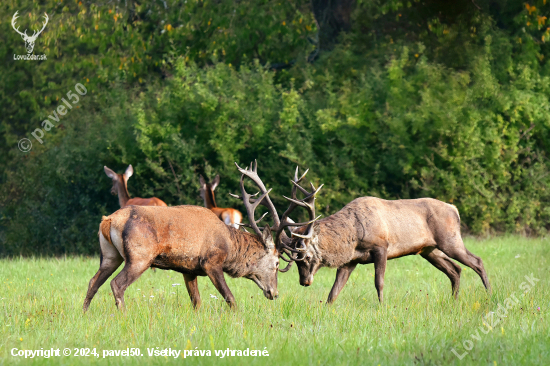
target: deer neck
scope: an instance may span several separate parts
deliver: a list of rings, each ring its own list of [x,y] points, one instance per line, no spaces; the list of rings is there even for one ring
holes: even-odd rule
[[[262,257],[266,255],[266,250],[265,246],[259,237],[256,235],[249,233],[227,226],[227,229],[230,230],[231,242],[231,247],[228,254],[229,254],[225,262],[225,266],[224,271],[232,277],[243,277],[250,273],[252,268]]]
[[[215,195],[213,190],[208,187],[204,192],[204,203],[206,208],[211,209],[217,207],[215,200]]]
[[[323,265],[325,267],[337,268],[349,262],[349,258],[353,257],[357,241],[357,236],[352,229],[348,229],[342,230],[342,225],[327,225],[326,222],[317,222],[315,233],[310,244]]]
[[[118,195],[120,207],[123,208],[125,207],[130,198],[127,188],[126,184],[123,180],[123,182],[117,182],[116,185],[117,195]]]

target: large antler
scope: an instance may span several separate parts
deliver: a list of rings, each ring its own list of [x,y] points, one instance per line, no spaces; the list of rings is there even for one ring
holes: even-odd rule
[[[28,36],[26,33],[26,29],[25,32],[23,33],[19,31],[19,27],[16,28],[15,25],[16,21],[18,17],[18,11],[15,11],[17,12],[13,15],[11,24],[12,24],[13,29],[18,33],[25,38],[28,38]]]
[[[315,196],[323,186],[323,184],[316,189],[311,182],[312,192],[309,192],[299,185],[310,169],[304,172],[300,178],[298,178],[299,167],[297,167],[295,172],[294,179],[291,181],[293,185],[291,192],[291,198],[284,196],[290,203],[289,207],[284,213],[281,219],[281,224],[277,230],[276,237],[276,242],[280,246],[281,252],[280,258],[289,263],[286,268],[279,271],[287,272],[294,261],[299,261],[305,259],[305,254],[300,257],[292,255],[295,253],[304,253],[306,249],[305,242],[301,248],[293,248],[286,244],[284,238],[279,238],[284,231],[284,229],[288,227],[308,225],[305,235],[301,235],[293,232],[290,235],[306,239],[312,238],[313,232],[313,228],[314,222],[318,220],[321,216],[315,217]],[[290,220],[288,216],[296,207],[304,207],[308,211],[310,220],[302,223],[296,223]],[[298,189],[307,196],[299,201],[296,195]],[[282,256],[283,253],[287,254],[288,260]]]
[[[291,181],[294,185],[291,192],[292,198],[284,197],[291,202],[290,206],[285,212],[280,221],[275,207],[272,202],[269,196],[271,189],[267,190],[257,173],[257,160],[244,170],[235,163],[236,167],[242,173],[240,183],[241,195],[229,194],[235,198],[242,199],[250,221],[250,225],[244,224],[238,224],[244,226],[251,227],[257,235],[262,236],[262,233],[257,224],[268,214],[266,212],[260,219],[255,220],[254,213],[257,206],[261,204],[267,207],[274,220],[274,224],[271,230],[276,231],[275,242],[280,253],[280,258],[290,264],[280,272],[288,272],[293,261],[305,259],[299,258],[293,254],[303,254],[306,248],[293,248],[288,245],[290,241],[284,230],[284,228],[307,225],[306,235],[301,235],[292,233],[292,235],[306,238],[311,237],[313,224],[320,216],[314,219],[315,213],[314,205],[315,197],[323,185],[316,189],[311,183],[313,192],[309,192],[297,184],[306,176],[307,171],[298,179],[298,166],[296,170],[294,180]],[[308,209],[310,216],[310,220],[302,223],[296,223],[289,219],[288,215],[298,206]],[[246,176],[251,179],[258,187],[261,191],[253,195],[247,193],[244,187],[244,177]],[[298,200],[296,195],[298,189],[307,196],[303,200]],[[262,194],[259,198],[254,198],[261,192]],[[288,259],[283,258],[283,254],[287,254]]]
[[[269,212],[273,218],[274,222],[274,226],[270,229],[275,230],[279,227],[280,223],[276,209],[268,195],[271,189],[267,190],[257,173],[257,161],[255,160],[253,164],[251,163],[250,167],[243,169],[236,163],[235,164],[238,170],[242,173],[240,182],[241,196],[229,193],[234,198],[242,199],[250,221],[250,225],[242,224],[239,225],[251,227],[255,233],[261,236],[262,232],[257,225],[267,214],[266,212],[260,219],[255,220],[254,216],[254,212],[257,206],[261,204],[268,208]],[[257,185],[260,190],[257,194],[251,195],[247,193],[244,187],[244,179],[245,175],[249,178]],[[259,198],[255,199],[253,198],[261,192],[262,194]]]

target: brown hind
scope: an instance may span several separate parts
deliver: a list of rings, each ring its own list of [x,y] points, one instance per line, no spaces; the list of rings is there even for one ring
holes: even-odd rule
[[[220,178],[218,174],[210,184],[205,181],[202,175],[199,175],[199,179],[201,187],[200,194],[204,201],[204,206],[209,209],[217,215],[225,224],[233,226],[234,228],[238,228],[240,223],[242,222],[242,214],[238,210],[231,208],[222,208],[218,207],[215,200],[215,196],[214,191],[219,184]]]
[[[112,170],[105,166],[104,165],[104,170],[107,176],[113,180],[113,186],[111,190],[112,193],[118,195],[119,199],[119,203],[121,208],[132,205],[145,206],[167,206],[167,204],[158,198],[154,197],[150,198],[141,198],[137,197],[133,198],[130,198],[127,187],[127,182],[129,178],[133,175],[133,169],[132,165],[129,165],[124,174],[117,174]]]

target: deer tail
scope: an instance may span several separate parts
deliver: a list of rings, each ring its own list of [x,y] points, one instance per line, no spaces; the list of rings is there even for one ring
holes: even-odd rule
[[[100,231],[104,238],[111,244],[113,244],[111,240],[110,232],[111,226],[111,218],[107,216],[103,216],[102,219],[100,226]]]

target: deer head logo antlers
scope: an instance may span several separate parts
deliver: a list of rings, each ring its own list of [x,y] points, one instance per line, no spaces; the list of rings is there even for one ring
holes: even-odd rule
[[[35,30],[32,36],[28,36],[26,33],[27,31],[26,29],[23,33],[19,31],[19,27],[16,28],[16,20],[18,16],[18,12],[17,10],[12,19],[12,20],[11,24],[15,31],[21,35],[25,42],[25,46],[29,54],[33,52],[34,45],[37,38],[42,32],[45,28],[47,24],[49,19],[46,13],[45,12],[44,18],[45,16],[45,22],[41,30],[37,32]]]

